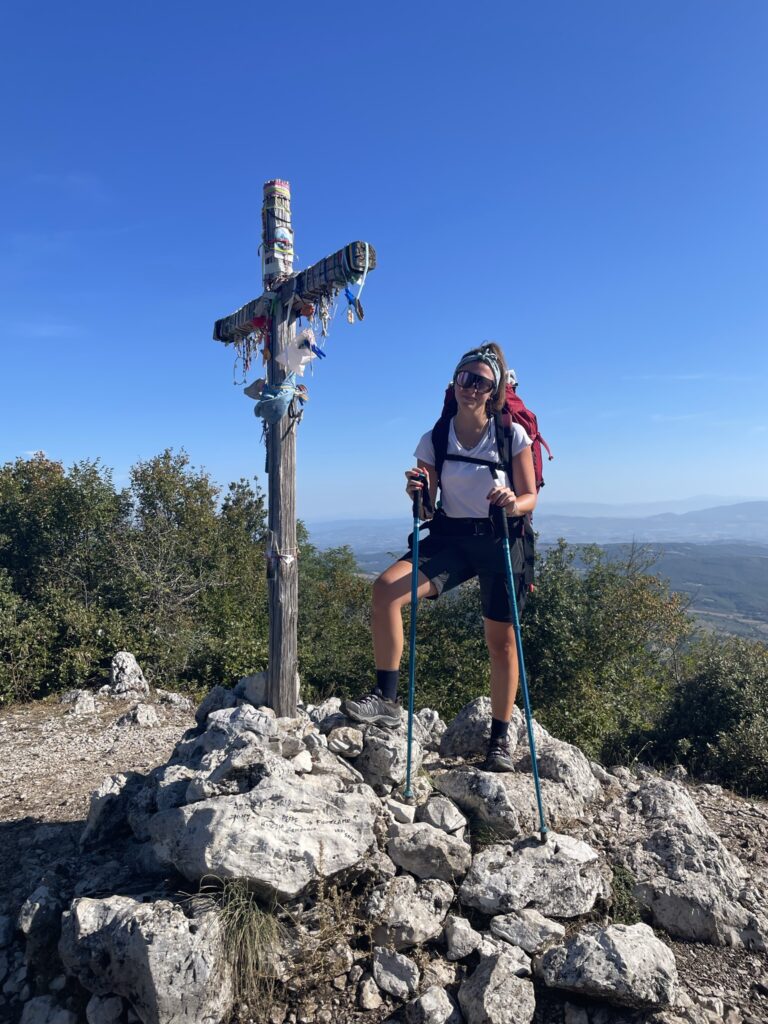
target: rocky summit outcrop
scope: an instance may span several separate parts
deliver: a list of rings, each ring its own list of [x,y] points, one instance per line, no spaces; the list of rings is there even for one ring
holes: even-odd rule
[[[489,775],[478,768],[490,728],[490,702],[480,697],[448,725],[424,708],[414,724],[411,801],[403,798],[407,758],[406,724],[393,731],[348,721],[335,697],[283,719],[264,706],[265,680],[260,674],[209,692],[167,762],[145,773],[117,771],[96,787],[81,835],[79,859],[54,864],[11,915],[0,916],[0,1003],[26,1024],[243,1024],[250,1020],[281,1024],[347,1024],[388,1019],[423,1024],[610,1024],[706,1024],[725,1015],[725,1004],[693,1000],[681,983],[669,937],[760,951],[768,944],[766,894],[707,824],[683,785],[645,769],[608,771],[533,723],[549,832],[541,841],[526,724],[516,710],[512,728],[513,772]],[[111,696],[145,698],[139,666],[122,654],[115,663]]]

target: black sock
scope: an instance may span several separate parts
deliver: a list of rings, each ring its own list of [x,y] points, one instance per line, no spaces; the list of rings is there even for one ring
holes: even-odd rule
[[[376,685],[385,700],[395,701],[397,697],[397,692],[399,680],[399,670],[384,670],[376,669],[376,675],[377,681]]]
[[[491,741],[498,740],[505,740],[507,737],[510,722],[505,722],[492,718],[491,725]]]

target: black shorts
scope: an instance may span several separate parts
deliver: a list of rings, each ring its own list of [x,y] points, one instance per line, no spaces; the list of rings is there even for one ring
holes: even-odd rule
[[[445,533],[441,530],[433,530],[419,541],[418,564],[419,571],[436,586],[437,593],[432,600],[477,576],[479,583],[483,616],[489,620],[508,623],[514,622],[514,615],[508,592],[505,559],[502,539],[491,534],[460,536]],[[518,610],[518,615],[522,614],[532,581],[533,551],[533,536],[531,530],[530,537],[509,538]],[[524,542],[524,538],[531,545],[530,566]],[[398,560],[412,562],[412,550]]]

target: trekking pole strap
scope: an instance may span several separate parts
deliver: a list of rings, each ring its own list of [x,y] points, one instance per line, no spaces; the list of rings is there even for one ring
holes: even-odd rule
[[[414,493],[413,498],[413,510],[414,520],[422,520],[422,508],[430,518],[434,513],[429,492],[429,481],[426,472],[422,472],[415,478],[422,482],[422,488]]]

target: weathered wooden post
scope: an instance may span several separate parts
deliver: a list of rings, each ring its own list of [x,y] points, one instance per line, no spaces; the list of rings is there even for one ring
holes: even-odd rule
[[[293,239],[289,183],[278,179],[265,182],[262,214],[263,294],[214,324],[214,340],[236,345],[247,371],[252,352],[262,345],[268,374],[263,394],[295,394],[291,376],[279,359],[294,338],[296,316],[319,314],[325,334],[331,305],[339,290],[344,289],[354,317],[362,318],[362,309],[348,290],[351,283],[362,280],[376,265],[376,253],[367,242],[353,242],[299,274],[293,274]],[[296,414],[294,397],[290,412],[270,423],[265,414],[268,484],[268,528],[267,570],[269,590],[269,654],[267,701],[279,716],[294,715],[299,696],[297,667],[298,573],[296,538]],[[253,397],[262,394],[251,385],[246,391]]]
[[[293,715],[299,698],[297,632],[298,606],[298,574],[296,540],[296,441],[295,420],[285,417],[268,430],[266,435],[268,476],[268,520],[269,656],[267,702],[279,716]],[[289,183],[275,180],[265,183],[262,213],[263,284],[266,292],[276,282],[291,275],[293,271],[293,233],[291,223]],[[272,318],[267,381],[278,386],[284,381],[287,372],[275,357],[283,351],[294,333],[294,319],[290,302],[286,306],[279,300]]]

